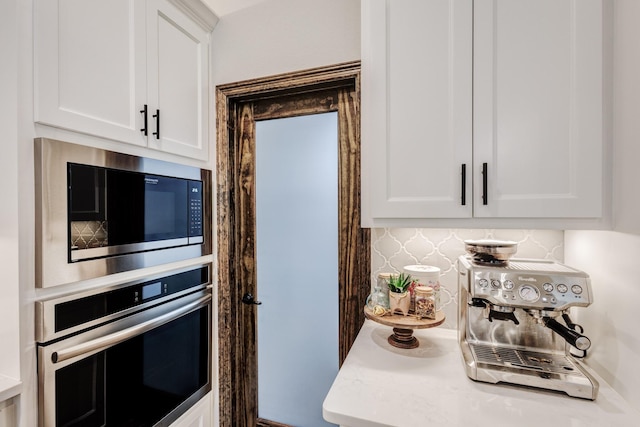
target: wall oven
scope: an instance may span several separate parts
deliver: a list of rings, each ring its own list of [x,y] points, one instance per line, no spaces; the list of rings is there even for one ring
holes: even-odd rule
[[[42,138],[35,140],[36,176],[36,239],[36,286],[47,287],[211,254],[211,171],[202,169]]]
[[[36,302],[36,320],[37,330],[39,427],[168,426],[211,389],[211,328],[212,312],[210,264],[203,264],[116,286]]]

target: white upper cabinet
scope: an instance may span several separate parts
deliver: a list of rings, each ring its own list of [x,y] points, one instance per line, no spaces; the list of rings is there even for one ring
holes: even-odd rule
[[[149,5],[147,18],[148,68],[147,90],[149,108],[148,115],[148,127],[151,133],[148,146],[164,151],[196,158],[206,158],[208,154],[208,106],[209,78],[208,73],[209,33],[180,12],[167,0],[147,0]],[[160,120],[151,116],[157,115],[157,110],[161,111]],[[158,122],[160,127],[158,136]]]
[[[208,160],[209,34],[218,19],[213,14],[207,15],[209,26],[203,24],[206,19],[193,20],[183,10],[198,2],[194,0],[185,1],[153,0],[35,0],[35,121],[43,124],[203,160]]]
[[[146,102],[146,37],[144,25],[145,2],[136,0],[100,1],[74,0],[35,0],[35,77],[35,121],[54,126],[139,145],[146,145],[146,139],[140,131],[142,121],[140,111]]]
[[[471,179],[472,169],[472,1],[396,0],[368,0],[362,2],[362,112],[363,172],[369,175],[371,215],[378,218],[468,217],[472,215]]]
[[[482,182],[482,164],[487,163],[487,201],[483,203],[481,190],[474,193],[474,215],[478,217],[600,217],[602,212],[603,166],[603,20],[601,0],[474,0],[474,181]]]
[[[362,130],[363,152],[363,226],[387,225],[389,220],[406,219],[393,225],[412,225],[411,219],[472,219],[464,225],[482,225],[478,218],[505,219],[597,219],[603,216],[604,169],[603,94],[603,0],[362,0]],[[504,225],[532,225],[507,221]]]

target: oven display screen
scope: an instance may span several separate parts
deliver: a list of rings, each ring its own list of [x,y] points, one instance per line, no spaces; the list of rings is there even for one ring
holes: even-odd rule
[[[156,297],[157,296],[161,294],[162,284],[161,282],[156,282],[143,286],[142,289],[142,299],[145,300]]]

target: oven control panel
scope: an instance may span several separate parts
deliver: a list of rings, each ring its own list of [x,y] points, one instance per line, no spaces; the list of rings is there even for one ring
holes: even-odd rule
[[[175,298],[204,289],[210,284],[210,263],[177,270],[172,274],[161,274],[136,281],[62,296],[36,302],[36,316],[37,320],[36,337],[37,342],[43,343],[122,318]]]

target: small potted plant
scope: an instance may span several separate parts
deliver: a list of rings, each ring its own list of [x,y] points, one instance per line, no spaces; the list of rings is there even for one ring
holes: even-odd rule
[[[405,316],[409,314],[411,299],[408,291],[412,281],[411,276],[405,273],[401,273],[397,275],[391,275],[389,279],[389,289],[390,291],[389,296],[390,310],[391,314],[395,314],[398,311]]]

